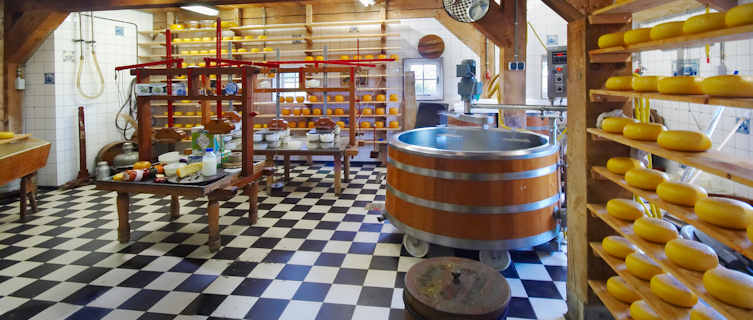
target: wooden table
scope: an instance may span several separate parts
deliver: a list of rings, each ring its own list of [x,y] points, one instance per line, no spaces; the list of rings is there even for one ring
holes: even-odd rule
[[[0,144],[0,177],[0,185],[4,185],[13,180],[21,178],[20,189],[20,217],[23,221],[25,217],[27,208],[27,202],[31,205],[32,211],[37,212],[36,199],[36,186],[32,179],[38,170],[46,165],[51,145],[49,142],[31,137],[8,143]]]
[[[332,156],[334,167],[334,188],[335,194],[340,194],[342,190],[341,180],[349,181],[350,161],[350,157],[358,154],[357,147],[349,147],[347,138],[339,139],[333,148],[321,148],[309,149],[305,138],[293,138],[294,143],[285,145],[278,148],[270,148],[264,149],[254,148],[254,155],[266,155],[266,167],[274,167],[274,155],[282,155],[284,162],[284,180],[290,180],[290,156]],[[268,194],[274,179],[274,175],[267,176],[267,188]]]
[[[238,186],[245,186],[244,191],[249,198],[249,211],[248,216],[250,225],[256,224],[258,218],[257,207],[258,179],[263,173],[263,163],[259,163],[254,166],[254,175],[246,178],[240,177],[240,173],[230,174],[218,180],[205,185],[195,185],[164,183],[155,183],[151,181],[133,182],[118,182],[110,180],[101,180],[96,182],[96,189],[117,192],[118,232],[118,240],[122,243],[130,242],[130,222],[129,216],[130,194],[142,193],[160,195],[171,195],[171,202],[170,211],[171,217],[176,218],[180,216],[179,197],[190,199],[208,197],[208,227],[209,231],[208,244],[210,251],[215,252],[220,248],[219,223],[219,201],[226,201],[234,197],[238,190]]]

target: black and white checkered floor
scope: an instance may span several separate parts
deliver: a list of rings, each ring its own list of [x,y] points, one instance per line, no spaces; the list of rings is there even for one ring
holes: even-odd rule
[[[353,165],[350,183],[339,198],[331,194],[332,168],[324,163],[294,167],[291,180],[280,195],[260,194],[260,219],[256,225],[248,227],[246,196],[239,196],[221,205],[220,227],[223,248],[215,254],[208,251],[205,200],[181,200],[181,217],[172,221],[169,216],[169,198],[146,195],[132,196],[132,241],[127,244],[118,244],[114,193],[98,191],[89,186],[67,191],[46,192],[39,195],[39,211],[23,223],[18,223],[18,203],[0,206],[0,319],[209,319],[232,318],[271,319],[403,319],[402,289],[405,272],[420,259],[411,257],[401,246],[402,234],[387,222],[379,223],[375,214],[367,214],[365,206],[374,201],[384,201],[385,190],[375,175],[386,170],[372,165]],[[503,272],[512,289],[512,296],[507,319],[559,319],[565,311],[566,254],[561,252],[512,251],[513,265]],[[477,257],[478,253],[433,246],[428,256],[451,255]]]

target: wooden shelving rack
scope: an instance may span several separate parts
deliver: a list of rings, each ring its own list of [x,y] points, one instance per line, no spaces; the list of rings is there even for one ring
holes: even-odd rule
[[[577,196],[568,196],[568,262],[570,266],[568,278],[568,301],[578,301],[570,304],[569,312],[576,318],[588,318],[589,306],[603,304],[615,319],[629,319],[629,306],[611,297],[605,290],[605,282],[611,275],[618,274],[664,319],[688,319],[690,309],[671,306],[654,295],[648,288],[648,281],[637,279],[625,271],[624,261],[610,256],[603,251],[600,244],[604,236],[618,234],[629,240],[660,265],[664,272],[671,274],[692,291],[705,303],[728,319],[753,319],[753,311],[730,306],[711,296],[703,287],[701,273],[681,268],[667,259],[663,246],[645,241],[633,233],[631,223],[613,218],[607,214],[604,206],[609,199],[626,198],[636,195],[655,205],[670,215],[693,226],[748,258],[753,258],[753,245],[744,232],[721,228],[699,220],[692,207],[679,206],[661,200],[655,193],[627,186],[623,176],[610,173],[604,166],[610,157],[629,156],[632,147],[747,186],[753,186],[753,161],[717,151],[694,153],[672,151],[660,147],[657,143],[632,140],[594,128],[598,114],[620,108],[625,114],[632,115],[634,97],[743,108],[753,108],[753,99],[722,98],[702,95],[673,95],[605,90],[600,87],[611,76],[632,74],[632,53],[653,50],[663,50],[695,46],[723,41],[753,38],[753,25],[739,27],[616,48],[598,49],[597,40],[600,35],[631,29],[631,15],[663,5],[660,1],[630,0],[615,4],[610,0],[590,2],[595,7],[583,18],[568,23],[569,96],[568,128],[568,156],[571,160],[568,169],[568,194]],[[705,1],[724,11],[736,3],[732,1]]]

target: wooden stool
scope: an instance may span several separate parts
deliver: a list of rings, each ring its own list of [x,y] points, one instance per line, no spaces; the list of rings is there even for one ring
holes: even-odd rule
[[[33,177],[37,174],[34,172],[21,178],[20,185],[19,195],[20,207],[20,217],[23,221],[25,218],[27,207],[27,199],[29,205],[31,205],[32,212],[36,213],[37,211],[36,193],[37,189],[36,185],[33,181]]]
[[[496,320],[505,312],[511,297],[511,291],[509,285],[499,272],[484,264],[470,259],[451,257],[439,257],[425,260],[413,266],[406,274],[403,298],[407,312],[406,319],[413,319],[417,320],[430,319],[434,320],[457,319]]]

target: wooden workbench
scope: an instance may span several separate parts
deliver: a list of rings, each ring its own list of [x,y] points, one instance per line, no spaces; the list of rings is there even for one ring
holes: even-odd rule
[[[38,170],[46,165],[51,145],[49,142],[31,137],[27,137],[13,142],[0,144],[0,177],[0,185],[4,185],[15,179],[21,179],[20,188],[20,218],[24,220],[27,208],[27,202],[31,205],[32,211],[36,212],[36,186],[32,178]]]

